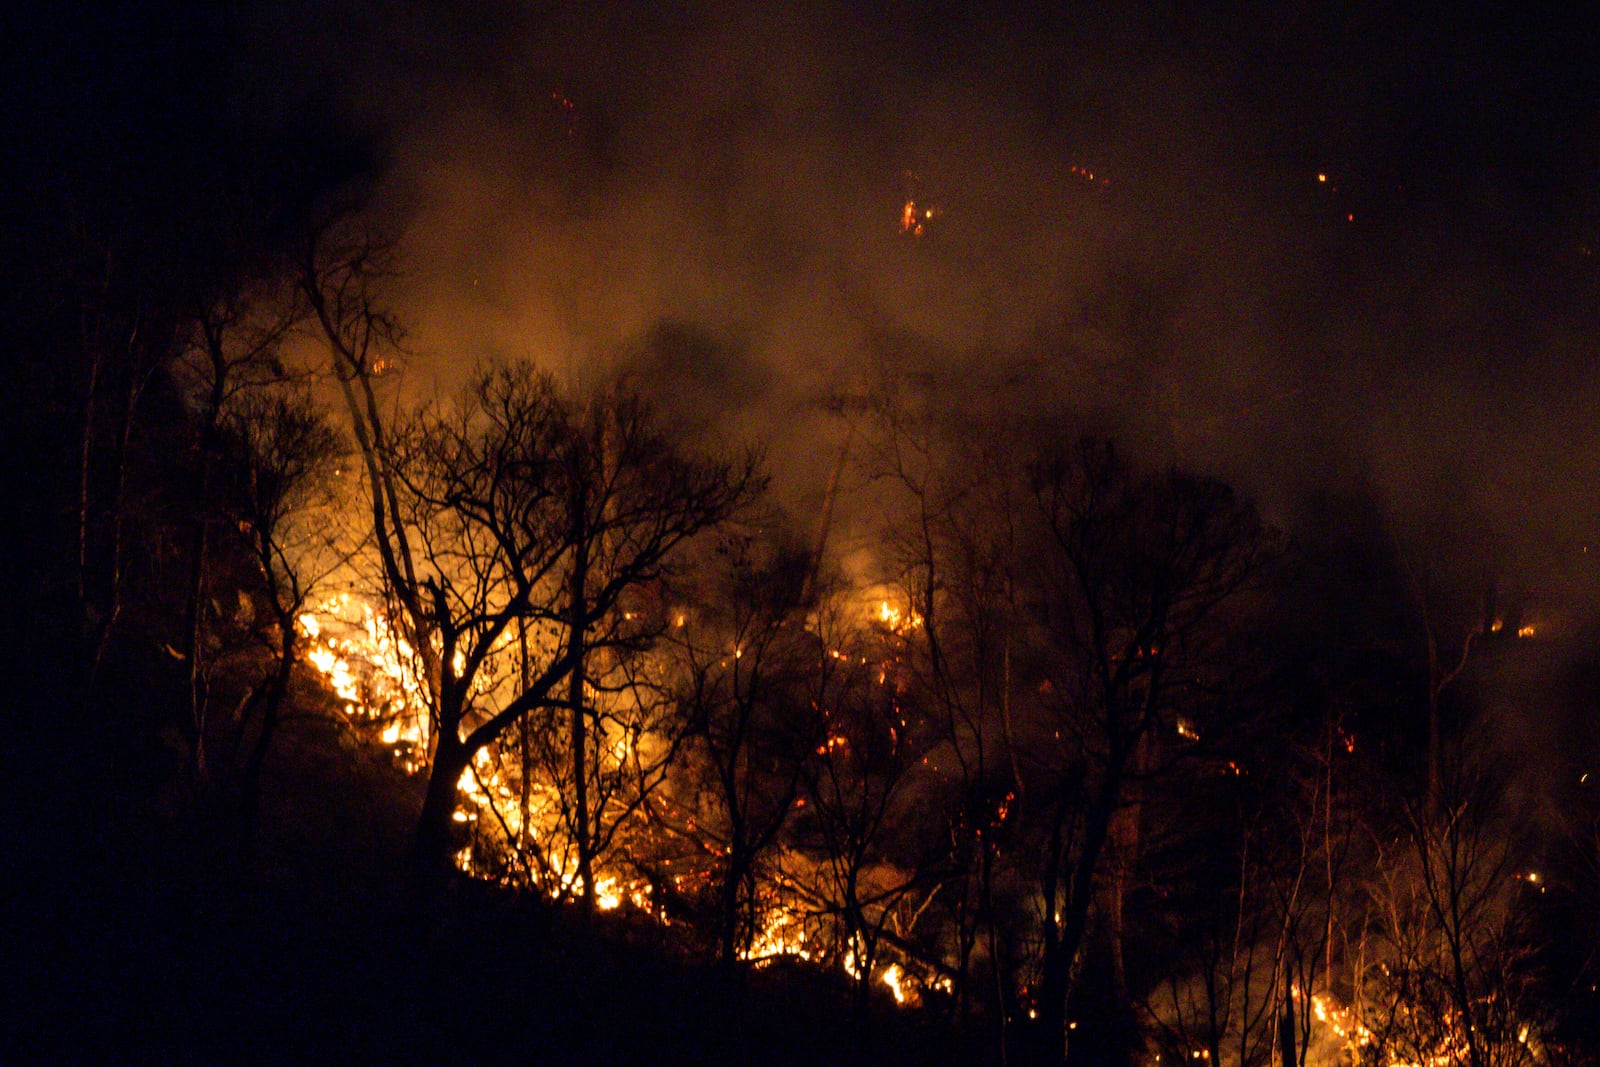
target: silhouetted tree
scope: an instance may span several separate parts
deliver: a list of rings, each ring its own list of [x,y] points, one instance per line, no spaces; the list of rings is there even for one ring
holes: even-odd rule
[[[1528,866],[1500,783],[1458,748],[1441,759],[1441,772],[1423,797],[1400,801],[1399,835],[1388,844],[1373,889],[1371,965],[1357,975],[1365,1025],[1372,1031],[1373,1054],[1419,1062],[1438,1058],[1467,1067],[1508,1067],[1536,1062],[1536,1048],[1546,1020],[1538,1005],[1533,913],[1520,888],[1537,894],[1542,873]]]
[[[766,858],[781,838],[800,795],[806,761],[823,738],[821,710],[812,697],[829,670],[820,644],[806,626],[806,588],[811,562],[802,552],[758,545],[750,535],[724,537],[716,553],[705,553],[693,603],[675,622],[664,649],[675,677],[681,714],[688,732],[685,756],[673,798],[656,812],[657,824],[693,842],[712,878],[718,957],[726,965],[748,954],[760,922]]]
[[[610,714],[595,694],[662,630],[665,615],[648,595],[681,543],[727,517],[760,487],[754,456],[728,462],[689,457],[658,431],[644,403],[621,386],[581,398],[562,397],[551,380],[523,363],[484,370],[454,403],[430,405],[413,418],[394,425],[378,399],[376,381],[398,338],[398,326],[382,305],[383,247],[338,217],[308,245],[303,283],[329,349],[367,475],[373,549],[400,628],[416,656],[433,723],[433,747],[427,791],[415,834],[415,860],[423,888],[437,884],[450,868],[458,783],[476,756],[528,712],[564,709],[565,769],[557,771],[562,817],[575,857],[578,894],[588,907],[594,906],[594,858],[665,770],[665,756],[603,771],[594,748]],[[527,672],[508,669],[506,647],[519,635],[538,663]],[[625,795],[624,778],[634,787],[618,812],[606,806]]]
[[[1033,482],[1040,532],[1035,562],[1041,579],[1036,596],[1042,700],[1023,750],[1038,786],[1029,790],[1029,807],[1040,863],[1036,869],[1042,933],[1038,1009],[1050,1060],[1061,1058],[1067,1037],[1066,1010],[1077,976],[1114,822],[1135,781],[1163,772],[1191,741],[1233,713],[1234,673],[1249,668],[1232,614],[1261,574],[1270,541],[1254,511],[1222,483],[1173,471],[1148,475],[1130,467],[1107,442],[1086,439],[1035,464]]]
[[[816,690],[823,736],[804,768],[805,808],[797,823],[796,844],[812,858],[813,868],[806,887],[816,909],[836,923],[838,952],[855,980],[858,1011],[864,1013],[882,942],[892,935],[897,908],[910,894],[931,884],[933,872],[920,851],[923,818],[915,799],[922,794],[920,769],[931,735],[921,709],[908,697],[884,636],[854,624],[837,608],[819,618],[818,635],[826,650],[829,672]]]
[[[244,621],[250,642],[238,657],[246,664],[234,684],[236,700],[228,727],[233,736],[227,768],[236,781],[240,818],[241,853],[247,865],[253,858],[259,821],[262,772],[282,718],[294,670],[303,651],[298,619],[323,583],[345,563],[345,554],[330,528],[331,513],[342,506],[336,468],[346,445],[307,396],[295,390],[245,396],[228,408],[218,427],[237,451],[232,490],[227,496],[232,527],[252,565],[266,615],[258,620],[252,607]]]
[[[903,652],[905,676],[925,708],[934,736],[927,762],[940,781],[947,857],[938,901],[954,956],[954,1007],[959,1021],[975,1001],[992,1005],[1004,1036],[1010,997],[1003,991],[1011,976],[999,927],[998,871],[1023,785],[1013,746],[1014,659],[1022,659],[1019,643],[1025,633],[1018,598],[1018,525],[1023,516],[1022,484],[1006,442],[970,442],[920,429],[906,413],[886,402],[876,410],[884,433],[873,456],[884,477],[897,488],[907,507],[889,532],[890,562],[904,607],[884,601],[882,611],[890,639]],[[988,981],[974,988],[974,954],[987,957]]]

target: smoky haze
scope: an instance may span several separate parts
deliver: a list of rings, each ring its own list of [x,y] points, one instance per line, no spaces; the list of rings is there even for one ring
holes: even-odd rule
[[[408,269],[400,299],[422,372],[447,380],[486,356],[527,357],[574,381],[623,365],[638,371],[676,415],[767,442],[783,500],[814,509],[838,455],[844,428],[826,404],[891,380],[1007,432],[1037,425],[1109,429],[1141,451],[1233,478],[1291,529],[1317,490],[1370,491],[1400,529],[1466,570],[1485,569],[1570,608],[1589,585],[1582,558],[1596,504],[1593,260],[1594,75],[1581,72],[1589,31],[1493,10],[1436,24],[1354,4],[1293,14],[1263,4],[1184,14],[1158,4],[1065,7],[679,4],[368,6],[335,25],[299,7],[276,9],[257,26],[259,80],[281,99],[329,94],[388,150],[380,203],[402,225]],[[902,232],[909,200],[923,233]]]

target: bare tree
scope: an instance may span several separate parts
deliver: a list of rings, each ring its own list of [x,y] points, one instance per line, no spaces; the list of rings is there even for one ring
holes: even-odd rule
[[[929,733],[921,712],[903,689],[881,635],[860,627],[823,620],[818,629],[833,667],[818,692],[824,734],[805,768],[805,809],[797,827],[796,843],[816,861],[807,888],[815,906],[837,924],[841,960],[856,980],[857,1009],[864,1012],[882,945],[887,939],[906,944],[893,928],[898,905],[930,882],[930,869],[918,852],[920,814],[915,801]]]
[[[924,704],[937,738],[927,760],[943,783],[948,859],[940,902],[954,930],[954,1011],[962,1020],[975,999],[994,1003],[1004,1033],[1007,974],[998,922],[997,869],[1023,785],[1013,748],[1013,660],[1022,632],[1017,595],[1019,478],[1003,446],[949,440],[917,429],[902,411],[887,402],[878,408],[884,436],[876,455],[883,474],[909,503],[889,537],[904,607],[883,603],[892,637],[903,649],[906,674]],[[991,983],[974,990],[972,970],[975,953],[987,956]]]
[[[1327,1014],[1327,962],[1333,946],[1334,918],[1352,838],[1351,805],[1334,799],[1335,787],[1343,793],[1349,768],[1336,757],[1349,755],[1330,728],[1322,745],[1280,745],[1267,762],[1236,750],[1234,760],[1205,760],[1201,775],[1185,775],[1179,788],[1185,796],[1177,851],[1187,859],[1180,866],[1161,869],[1159,897],[1160,953],[1168,965],[1144,1006],[1165,1054],[1188,1058],[1198,1051],[1212,1063],[1245,1065],[1270,1063],[1276,1048],[1280,1064],[1304,1063],[1317,1006]]]
[[[727,462],[687,457],[661,434],[644,403],[621,386],[578,401],[561,396],[550,379],[526,365],[496,366],[480,374],[456,402],[432,405],[401,425],[386,416],[374,385],[399,335],[379,296],[384,274],[382,247],[340,219],[318,233],[307,249],[303,286],[330,352],[366,472],[373,547],[394,614],[416,658],[433,722],[433,755],[413,850],[423,889],[436,886],[450,868],[458,785],[476,756],[528,713],[564,709],[565,771],[558,780],[563,818],[575,855],[578,896],[591,908],[595,899],[594,858],[665,770],[660,758],[602,774],[595,747],[608,722],[596,686],[639,690],[628,657],[650,644],[665,625],[648,595],[681,543],[729,515],[760,487],[754,456]],[[536,658],[531,670],[511,670],[508,649],[513,642]],[[608,803],[627,794],[619,810]]]
[[[186,280],[179,272],[160,280],[141,275],[142,265],[126,234],[107,239],[84,226],[75,235],[82,244],[82,276],[77,279],[76,344],[83,374],[78,401],[74,589],[82,614],[82,639],[87,663],[81,679],[85,698],[95,690],[108,652],[126,609],[130,564],[138,561],[129,549],[152,524],[148,502],[141,500],[141,463],[140,432],[151,428],[145,408],[149,390],[163,381],[163,373],[179,346],[181,314],[178,307]]]
[[[305,393],[281,392],[250,396],[229,407],[220,427],[238,450],[236,483],[227,497],[234,527],[254,568],[268,616],[248,628],[257,647],[245,655],[260,665],[249,672],[232,717],[233,741],[228,766],[236,769],[241,829],[241,853],[247,865],[253,858],[259,820],[263,768],[280,723],[294,668],[302,651],[298,618],[325,581],[345,562],[345,554],[329,531],[329,513],[339,506],[335,466],[344,452],[344,443]]]
[[[686,754],[672,801],[664,798],[653,815],[657,824],[692,842],[712,876],[719,959],[727,966],[749,954],[758,927],[766,859],[788,825],[801,789],[806,761],[823,737],[820,709],[812,699],[812,685],[828,668],[819,643],[806,627],[804,613],[811,562],[804,553],[778,548],[769,558],[749,534],[724,538],[714,559],[703,565],[705,588],[675,622],[667,648],[676,675],[680,706],[689,733]]]
[[[275,447],[257,432],[267,432],[266,412],[276,405],[274,418],[288,418],[284,398],[265,399],[285,385],[289,377],[281,357],[282,346],[302,311],[292,286],[270,272],[259,279],[243,278],[194,312],[187,345],[172,366],[174,375],[186,395],[194,418],[193,497],[190,503],[189,585],[185,629],[179,652],[188,669],[189,708],[183,731],[189,758],[188,774],[193,787],[202,792],[207,788],[211,655],[218,620],[208,617],[216,536],[218,528],[246,521],[229,512],[242,504],[248,512],[272,511],[275,527],[288,500],[269,501],[263,497],[218,499],[229,464],[250,466],[258,461],[248,453],[254,443]],[[328,449],[319,441],[316,456],[287,457],[280,453],[276,459],[319,466]],[[285,484],[279,487],[291,496],[304,490],[303,484]],[[312,417],[305,403],[298,403],[301,415]],[[293,483],[303,482],[305,472],[294,472]],[[259,544],[248,545],[249,554],[259,555]]]
[[[1214,719],[1226,719],[1236,667],[1247,662],[1228,648],[1237,633],[1227,616],[1261,573],[1269,542],[1254,512],[1221,483],[1174,471],[1146,476],[1128,466],[1108,443],[1087,439],[1034,465],[1033,480],[1041,531],[1037,562],[1043,578],[1037,600],[1045,697],[1029,757],[1041,787],[1030,791],[1030,807],[1042,860],[1037,870],[1041,930],[1039,1012],[1043,1034],[1061,1055],[1067,1038],[1066,1016],[1117,811],[1127,802],[1134,782],[1163,772]]]
[[[1536,956],[1528,905],[1518,888],[1538,888],[1540,873],[1524,865],[1498,784],[1467,758],[1454,755],[1444,760],[1437,790],[1425,799],[1402,804],[1401,835],[1386,852],[1374,890],[1373,933],[1377,936],[1373,964],[1359,975],[1364,1018],[1373,1054],[1419,1062],[1439,1062],[1466,1067],[1510,1067],[1536,1062],[1534,1037],[1542,1021],[1536,1006]]]
[[[1427,787],[1430,806],[1438,803],[1441,786],[1441,762],[1446,741],[1441,716],[1443,695],[1462,675],[1468,665],[1474,642],[1491,625],[1488,620],[1473,618],[1457,606],[1454,613],[1432,569],[1426,561],[1417,561],[1397,545],[1396,552],[1409,581],[1424,640],[1425,662],[1425,694],[1427,725]]]

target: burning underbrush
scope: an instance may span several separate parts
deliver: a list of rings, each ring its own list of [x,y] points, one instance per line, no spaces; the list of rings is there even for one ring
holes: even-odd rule
[[[910,646],[926,636],[924,618],[878,589],[859,599],[850,618],[715,628],[676,608],[660,610],[662,643],[683,655],[676,674],[653,658],[593,662],[583,684],[587,790],[575,790],[571,754],[578,718],[569,707],[533,708],[473,753],[454,785],[454,866],[483,891],[590,905],[701,959],[744,964],[749,975],[803,972],[886,1004],[980,1014],[968,1003],[992,995],[999,1027],[1043,1028],[1041,944],[1050,923],[1023,868],[1004,865],[1031,846],[1017,828],[1023,785],[1011,766],[998,787],[930,819],[932,805],[957,795],[953,766],[965,753],[920,720],[904,685]],[[1372,844],[1369,889],[1327,871],[1319,905],[1235,887],[1237,914],[1218,935],[1214,974],[1167,975],[1142,1007],[1150,1063],[1192,1062],[1247,1067],[1277,1060],[1289,1032],[1302,1067],[1540,1067],[1564,1062],[1541,1023],[1517,924],[1544,884],[1513,858],[1483,796],[1443,788]],[[379,608],[341,595],[300,617],[308,659],[337,696],[349,730],[415,782],[426,778],[435,738],[419,656]],[[495,643],[473,695],[486,709],[503,707],[539,634],[514,633]],[[1210,734],[1178,718],[1155,740],[1203,769]],[[1296,950],[1271,926],[1325,930],[1292,980],[1286,971]],[[1238,791],[1252,784],[1236,762],[1220,761],[1206,788]],[[780,713],[764,719],[745,703],[757,689]],[[1329,759],[1355,755],[1343,733],[1328,738]],[[1014,983],[1010,989],[971,991],[974,974]],[[947,860],[954,847],[979,857],[958,871]],[[791,677],[774,665],[786,657],[806,666]],[[921,841],[929,824],[950,836],[949,841]],[[699,704],[677,695],[687,677]],[[1266,876],[1241,860],[1242,880]],[[1342,948],[1327,967],[1336,927]]]
[[[771,848],[744,875],[735,910],[724,899],[728,847],[691,778],[666,771],[691,748],[667,727],[651,729],[651,718],[615,710],[618,701],[638,700],[642,687],[623,687],[621,693],[593,686],[588,694],[597,706],[593,753],[604,848],[594,861],[591,892],[596,910],[626,912],[682,934],[714,955],[717,927],[738,910],[734,955],[758,971],[782,962],[834,972],[898,1005],[915,1006],[952,988],[936,961],[891,946],[908,946],[906,874],[882,859],[858,860],[847,901],[841,899],[837,861],[817,850],[784,843]],[[562,714],[533,712],[499,739],[477,751],[457,783],[455,865],[478,882],[537,894],[559,903],[583,896],[571,790],[561,759],[571,728]],[[307,660],[335,695],[350,731],[410,777],[426,777],[433,730],[418,654],[379,608],[347,593],[324,600],[298,618]],[[916,613],[875,598],[866,619],[885,634],[906,633],[922,624]],[[865,671],[871,685],[890,689],[892,664],[832,648],[829,658]],[[827,758],[849,758],[850,735],[839,727],[824,731],[816,751]],[[809,815],[806,797],[794,795],[784,824],[804,825]],[[484,672],[480,687],[487,703],[495,680],[515,670],[500,662]],[[509,661],[517,643],[507,640],[502,649]],[[840,804],[860,800],[836,791]],[[745,654],[736,646],[729,662]]]

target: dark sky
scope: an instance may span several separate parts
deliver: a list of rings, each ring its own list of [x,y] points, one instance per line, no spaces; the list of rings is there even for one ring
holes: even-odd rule
[[[1306,492],[1328,485],[1372,485],[1402,522],[1553,589],[1568,578],[1600,505],[1600,386],[1595,381],[1600,146],[1594,20],[1519,5],[1301,4],[1033,4],[383,3],[265,4],[195,28],[181,7],[120,16],[76,70],[40,59],[18,81],[84,80],[101,87],[42,87],[72,118],[98,112],[98,92],[144,122],[198,85],[224,84],[227,107],[265,127],[329,109],[382,146],[381,211],[403,230],[410,259],[403,299],[419,375],[448,378],[484,355],[528,355],[573,378],[622,360],[646,367],[672,405],[772,441],[773,463],[795,501],[814,500],[836,453],[840,427],[819,402],[888,377],[950,409],[1017,430],[1034,423],[1112,428],[1139,448],[1233,477],[1290,525]],[[920,238],[899,232],[906,200],[936,212]],[[77,29],[49,25],[42,54],[73,52]]]

